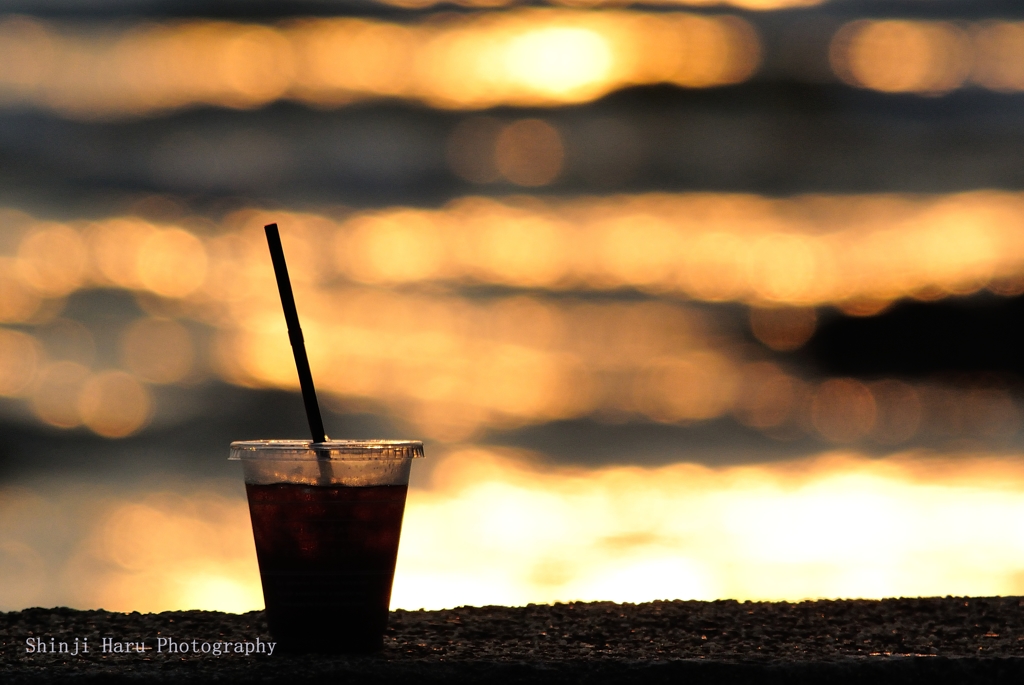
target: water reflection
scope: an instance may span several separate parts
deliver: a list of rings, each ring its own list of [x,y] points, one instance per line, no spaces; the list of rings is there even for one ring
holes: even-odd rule
[[[18,17],[0,21],[0,62],[8,67],[0,75],[0,100],[52,109],[69,116],[89,118],[135,115],[206,104],[232,108],[255,108],[283,98],[331,108],[367,98],[400,97],[447,109],[481,109],[501,105],[548,106],[589,101],[614,90],[636,84],[665,83],[698,88],[742,82],[751,76],[760,62],[760,43],[751,25],[738,17],[614,10],[597,12],[562,9],[516,9],[505,12],[473,15],[442,15],[426,21],[399,23],[354,18],[294,19],[275,26],[206,21],[143,23],[124,29],[97,30]]]
[[[850,453],[831,453],[800,461],[717,469],[688,464],[651,468],[555,469],[527,454],[471,448],[451,453],[435,468],[430,485],[410,491],[392,606],[410,608],[585,600],[639,601],[677,598],[798,600],[807,598],[951,595],[1013,595],[1021,592],[1024,471],[1016,458],[962,454],[950,459],[906,452],[875,461]],[[224,483],[210,482],[153,490],[70,494],[53,483],[37,488],[5,488],[0,499],[0,546],[5,582],[0,589],[0,609],[57,604],[122,611],[193,609],[240,611],[260,608],[263,601],[244,496]],[[65,530],[57,535],[46,527],[64,523]]]
[[[297,383],[261,227],[272,219],[282,226],[301,310],[313,370],[325,395],[363,401],[410,424],[425,437],[458,442],[489,431],[593,415],[681,423],[734,416],[744,424],[780,438],[809,435],[831,442],[896,444],[930,435],[1005,439],[1017,432],[1019,409],[1006,384],[991,378],[880,384],[847,378],[821,378],[768,361],[768,353],[799,349],[816,332],[816,306],[834,305],[853,315],[873,315],[898,298],[930,299],[988,289],[1003,296],[1021,293],[1024,243],[1015,227],[1024,217],[1024,205],[1017,193],[979,192],[947,196],[812,196],[778,199],[731,195],[647,195],[561,200],[463,198],[437,210],[394,208],[334,215],[242,210],[200,230],[196,220],[164,225],[129,216],[63,224],[25,219],[9,286],[35,306],[7,314],[22,330],[5,330],[0,346],[0,392],[27,399],[39,421],[63,428],[84,425],[100,435],[121,436],[143,429],[150,417],[151,385],[195,382],[210,375],[240,386],[295,390]],[[92,336],[83,322],[53,317],[63,295],[97,288],[126,288],[148,316],[123,322],[114,353],[97,356]],[[740,327],[680,299],[749,303],[749,331],[765,347],[750,348]],[[657,296],[636,301],[584,296],[626,287]],[[505,286],[512,289],[484,297],[459,291],[469,285]],[[201,348],[189,325],[206,329]],[[43,271],[62,274],[39,283]]]
[[[836,75],[851,85],[892,93],[909,92],[936,95],[945,93],[970,83],[1000,92],[1024,91],[1024,70],[1021,66],[1024,53],[1024,23],[990,20],[969,24],[945,21],[889,20],[864,20],[851,22],[842,27],[832,40],[829,56]]]
[[[1015,227],[1024,216],[1024,200],[1015,192],[979,191],[947,195],[813,195],[779,199],[733,194],[657,194],[583,198],[570,200],[460,198],[439,209],[388,208],[339,215],[242,210],[225,217],[215,235],[199,235],[183,226],[158,224],[129,216],[64,224],[26,219],[12,274],[5,272],[5,286],[15,294],[7,321],[29,320],[37,298],[65,295],[85,286],[112,285],[190,301],[235,301],[263,288],[270,278],[259,230],[272,219],[282,224],[290,251],[306,266],[296,274],[303,286],[342,279],[361,284],[400,285],[431,281],[559,290],[610,290],[629,287],[659,295],[675,294],[706,301],[739,301],[761,306],[835,304],[854,313],[873,314],[898,298],[934,299],[987,289],[1008,296],[1024,290],[1020,275],[1024,246]],[[499,170],[528,184],[542,182],[557,171],[558,157],[529,157],[520,145],[515,155],[499,159]],[[501,135],[546,137],[552,132],[542,121],[529,119],[511,124]],[[759,313],[757,328],[768,336],[768,313]]]

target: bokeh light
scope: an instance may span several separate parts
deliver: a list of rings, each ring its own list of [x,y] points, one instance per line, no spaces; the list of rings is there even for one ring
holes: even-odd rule
[[[498,603],[511,605],[572,599],[630,601],[679,598],[800,600],[805,598],[1017,594],[1019,587],[1022,473],[1014,456],[981,458],[967,455],[946,459],[911,454],[890,456],[884,462],[839,452],[796,462],[714,469],[685,463],[659,468],[554,469],[535,466],[509,455],[473,450],[454,454],[435,472],[433,489],[412,493],[399,563],[393,605],[412,608]]]
[[[0,258],[0,323],[18,323],[27,321],[38,311],[40,304],[40,294],[26,284],[24,280],[18,277],[16,259],[9,258]]]
[[[169,297],[180,297],[195,291],[206,278],[207,256],[202,242],[190,232],[180,229],[170,229],[153,233],[139,246],[138,257],[138,272],[143,285],[158,295]]]
[[[1009,92],[1024,90],[1024,22],[989,21],[981,23],[974,28],[975,59],[972,80],[976,83],[992,90]]]
[[[492,431],[584,416],[685,424],[729,416],[773,438],[808,436],[835,443],[903,444],[910,440],[1006,440],[1019,430],[1020,407],[1004,387],[974,380],[892,384],[809,377],[763,365],[766,352],[796,350],[814,334],[817,308],[831,306],[861,316],[876,314],[901,298],[933,299],[988,290],[1001,295],[1019,294],[1024,270],[1024,199],[1017,193],[982,191],[950,195],[802,196],[776,199],[730,194],[656,194],[572,199],[462,198],[436,209],[396,207],[330,215],[238,209],[196,234],[196,220],[157,224],[132,217],[113,217],[71,226],[27,219],[12,264],[31,263],[42,239],[67,247],[76,276],[51,291],[32,286],[44,267],[18,268],[10,276],[12,287],[32,293],[40,312],[85,288],[127,288],[148,316],[126,325],[120,337],[120,366],[148,398],[144,384],[196,383],[207,373],[242,387],[298,389],[261,227],[272,220],[281,224],[293,272],[317,386],[330,399],[368,403],[429,438],[459,442]],[[27,396],[40,421],[65,428],[82,424],[81,387],[98,372],[96,344],[88,328],[70,318],[52,317],[29,326],[41,350],[23,374],[6,371],[8,394]],[[747,304],[751,333],[764,347],[757,352],[686,304],[688,300]],[[147,421],[111,399],[124,424],[85,422],[93,431],[111,435],[142,429]],[[574,295],[627,289],[654,296],[653,301],[620,302]],[[450,287],[497,284],[504,294],[468,299]],[[77,365],[64,381],[46,370],[63,361]],[[199,349],[188,322],[209,330],[209,340]]]
[[[428,486],[410,489],[391,607],[408,609],[579,600],[643,601],[661,599],[799,600],[813,598],[877,598],[895,596],[1020,595],[1024,562],[1024,471],[1016,455],[930,455],[910,452],[879,459],[848,452],[827,453],[796,461],[718,468],[683,463],[660,467],[555,468],[525,453],[472,448],[448,453],[434,469]],[[6,580],[0,588],[0,609],[56,604],[118,611],[213,610],[242,611],[262,608],[259,577],[245,497],[211,486],[199,489],[67,493],[6,488],[0,494],[0,559]],[[71,521],[81,533],[58,551],[43,529]]]
[[[511,182],[523,186],[542,186],[551,183],[558,175],[562,169],[564,156],[564,148],[558,131],[548,123],[538,119],[526,119],[512,123],[500,131],[495,141],[495,165],[500,173]]]
[[[838,75],[845,80],[859,86],[887,92],[943,93],[961,86],[971,71],[971,46],[967,34],[952,23],[897,20],[874,21],[862,20],[845,25],[833,40],[831,51],[832,64]]]
[[[450,109],[480,109],[501,105],[556,105],[590,100],[632,84],[666,82],[689,87],[719,86],[747,80],[760,64],[760,44],[750,24],[731,16],[704,17],[680,13],[649,14],[620,10],[596,12],[534,8],[476,15],[447,15],[416,23],[393,24],[374,20],[343,18],[293,20],[275,26],[198,21],[139,24],[118,32],[97,32],[20,17],[0,21],[0,34],[6,42],[0,54],[11,67],[0,75],[0,101],[55,109],[64,115],[87,118],[132,115],[204,104],[250,109],[282,98],[331,107],[366,98],[399,97]],[[658,35],[658,50],[649,50],[648,37],[653,29]]]
[[[771,349],[777,351],[791,351],[799,348],[812,337],[816,329],[817,318],[813,308],[770,308],[752,307],[749,316],[752,333],[761,342]]]
[[[76,584],[83,596],[79,604],[108,607],[112,610],[161,611],[169,607],[194,608],[239,612],[262,606],[262,594],[245,502],[232,501],[215,493],[197,492],[186,497],[169,493],[155,493],[149,496],[108,501],[91,534],[70,561],[68,571],[88,577],[95,582],[84,583],[80,577]]]
[[[892,93],[914,93],[936,95],[948,92],[969,83],[1000,92],[1024,91],[1024,23],[996,20],[987,20],[974,23],[893,19],[879,20],[863,19],[847,23],[835,35],[831,43],[829,58],[835,74],[849,85]]]
[[[734,415],[740,423],[758,429],[773,429],[791,421],[797,413],[801,401],[806,393],[806,389],[801,381],[782,371],[776,364],[769,362],[755,362],[745,366],[741,372],[741,379],[736,401],[732,410]]]
[[[72,428],[81,424],[82,420],[78,404],[78,396],[90,377],[90,370],[81,364],[71,361],[58,361],[42,368],[31,397],[33,410],[36,416],[45,423],[58,428]]]
[[[32,336],[22,332],[0,328],[0,396],[9,397],[17,397],[27,390],[34,379],[41,356],[38,343]]]
[[[0,490],[0,570],[5,580],[0,601],[1,610],[43,605],[54,586],[48,583],[49,568],[46,557],[39,548],[47,540],[42,534],[40,521],[52,522],[53,508],[45,498],[27,489],[7,486]]]
[[[730,6],[747,10],[764,11],[817,6],[826,0],[654,0],[641,3],[645,5],[657,5],[665,7],[683,6],[688,7],[709,7]],[[510,6],[516,4],[513,0],[380,0],[385,4],[408,9],[421,9],[435,7],[442,4],[453,4],[464,7],[479,9],[490,9]],[[555,0],[552,4],[576,8],[586,7],[591,8],[613,7],[617,8],[624,5],[640,3],[618,0]]]
[[[220,406],[224,397],[268,407],[294,396],[299,386],[262,229],[271,220],[282,228],[312,367],[329,423],[386,426],[430,441],[429,473],[411,487],[393,605],[409,609],[574,600],[746,599],[1024,593],[1024,469],[1017,454],[1024,414],[1019,379],[978,373],[920,377],[833,377],[800,363],[821,319],[877,315],[903,300],[931,301],[977,294],[1024,296],[1024,193],[1005,191],[852,194],[824,179],[834,193],[786,196],[719,192],[554,196],[608,187],[768,187],[755,169],[791,141],[787,121],[827,115],[794,106],[794,93],[902,109],[963,88],[1024,92],[1024,21],[946,21],[813,13],[809,22],[725,12],[814,6],[823,0],[553,0],[545,7],[500,0],[427,0],[383,0],[384,12],[243,22],[159,17],[108,22],[0,16],[0,105],[35,141],[11,194],[40,214],[0,207],[0,399],[17,443],[62,443],[97,476],[86,489],[55,452],[44,470],[7,460],[22,487],[0,486],[0,610],[42,605],[132,611],[259,609],[263,600],[241,482],[220,483],[168,435],[218,430],[250,407]],[[558,455],[616,465],[555,467],[544,456],[493,445],[553,443],[596,422],[611,439],[590,455],[583,439]],[[268,211],[280,203],[325,201],[292,189],[331,160],[345,206]],[[852,187],[939,188],[899,169]],[[438,156],[442,142],[449,171],[489,197],[455,197]],[[737,466],[622,466],[641,460],[698,459]],[[156,440],[163,470],[149,481],[139,451]],[[755,84],[698,95],[678,91],[738,85],[756,77],[763,61],[768,67]],[[347,126],[367,147],[317,132]],[[138,200],[140,188],[193,194]],[[381,206],[394,196],[422,206]],[[687,129],[678,137],[658,135],[663,126]],[[810,457],[749,465],[782,454]],[[346,114],[310,113],[353,105]]]
[[[606,80],[612,65],[611,47],[602,35],[590,29],[570,27],[549,27],[527,32],[517,36],[511,40],[504,56],[504,67],[513,81],[517,81],[526,87],[549,93],[555,96],[576,91],[585,91]]]
[[[117,438],[129,435],[139,430],[149,417],[151,404],[149,394],[145,387],[131,375],[122,371],[110,370],[92,376],[82,387],[77,398],[79,415],[83,424],[95,433],[108,438]]]
[[[158,228],[148,222],[133,218],[117,218],[92,224],[86,231],[87,240],[91,247],[92,256],[97,277],[103,282],[126,288],[141,288],[143,283],[139,269],[139,254],[143,244],[157,233]]]
[[[778,199],[722,194],[647,195],[523,202],[462,198],[439,210],[390,209],[364,212],[336,225],[337,270],[362,283],[396,283],[429,280],[494,283],[556,289],[609,289],[632,287],[659,294],[676,292],[698,300],[745,302],[776,307],[833,304],[873,314],[895,300],[932,290],[948,294],[965,294],[1014,279],[1024,258],[1024,246],[1015,227],[1024,217],[1024,204],[1017,194],[983,191],[944,196],[812,196]],[[535,236],[531,261],[516,262],[505,249],[492,249],[504,229]],[[425,250],[427,266],[411,270],[390,268],[379,250],[398,252],[415,236],[408,249]]]
[[[923,415],[923,408],[919,393],[911,384],[892,379],[874,382],[868,386],[876,406],[876,412],[872,435],[873,439],[882,444],[898,444],[910,440],[918,431],[921,426]]]
[[[69,227],[61,225],[41,225],[24,236],[19,247],[17,269],[22,281],[42,294],[50,296],[64,295],[78,288],[84,279],[87,265],[87,251],[80,233]]]
[[[860,381],[850,378],[834,378],[821,383],[814,393],[811,410],[811,419],[815,428],[827,440],[838,443],[853,442],[869,434],[875,426],[877,415],[877,408],[873,393]]]

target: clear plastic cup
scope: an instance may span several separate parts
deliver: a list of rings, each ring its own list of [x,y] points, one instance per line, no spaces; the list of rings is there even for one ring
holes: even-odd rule
[[[412,459],[423,456],[422,442],[378,440],[359,441],[339,440],[313,445],[310,441],[268,440],[232,442],[230,459],[242,462],[270,632],[283,651],[343,653],[376,651],[382,649]]]

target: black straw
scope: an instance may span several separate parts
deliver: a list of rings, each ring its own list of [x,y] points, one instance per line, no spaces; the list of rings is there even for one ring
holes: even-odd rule
[[[306,413],[314,443],[322,443],[327,441],[301,330],[282,245],[277,224],[273,223],[265,226],[266,235],[287,325],[288,333],[298,373]]]

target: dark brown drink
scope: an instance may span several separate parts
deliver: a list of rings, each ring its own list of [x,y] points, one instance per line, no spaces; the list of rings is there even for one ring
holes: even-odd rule
[[[282,650],[293,652],[367,652],[382,648],[408,485],[395,484],[358,487],[277,483],[246,485],[269,628]]]

